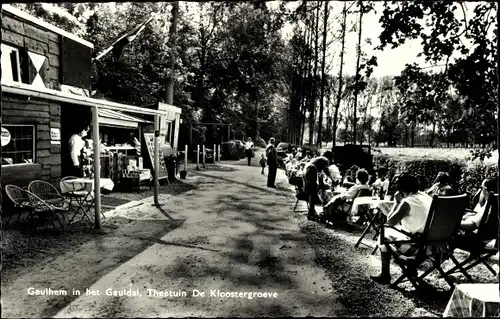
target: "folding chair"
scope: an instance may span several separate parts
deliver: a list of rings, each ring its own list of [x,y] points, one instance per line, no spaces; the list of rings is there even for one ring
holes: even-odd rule
[[[469,253],[469,256],[465,260],[460,263],[458,261],[454,256],[450,257],[456,266],[446,272],[447,275],[454,273],[461,267],[467,272],[469,270],[482,263],[495,277],[497,275],[496,271],[488,264],[488,260],[492,257],[497,254],[499,250],[498,245],[499,221],[498,220],[498,194],[494,194],[490,192],[483,216],[478,226],[477,232],[465,232],[465,234],[458,236],[455,242],[454,248],[460,249]],[[495,242],[494,246],[488,246],[488,243],[494,240]],[[473,282],[470,276],[466,278]]]
[[[354,198],[347,201],[346,203],[349,205],[347,211],[345,212],[349,215],[350,215],[352,210],[353,204],[355,199],[359,197],[372,197],[372,191],[369,189],[359,189]],[[364,214],[364,212],[361,212],[361,214]]]
[[[34,214],[35,216],[44,218],[49,218],[52,223],[53,227],[56,228],[54,221],[55,216],[60,226],[61,230],[64,230],[64,225],[58,217],[59,213],[64,217],[65,213],[69,212],[69,208],[66,206],[64,200],[63,202],[49,203],[45,201],[35,194],[28,191],[26,191],[32,207],[33,207],[33,214],[30,215],[31,218]],[[37,227],[36,225],[35,230],[36,232]]]
[[[20,187],[13,185],[6,185],[5,190],[6,194],[12,202],[14,206],[14,210],[18,212],[17,224],[21,219],[22,214],[25,212],[29,213],[26,219],[28,219],[33,210],[26,190]],[[6,222],[5,226],[7,226],[14,215],[15,214],[11,214]]]
[[[296,208],[297,208],[299,201],[305,201],[308,209],[309,209],[309,197],[307,193],[303,192],[302,188],[298,187],[300,186],[295,185],[295,189],[296,195],[295,193],[296,199],[295,205],[293,211],[293,212],[297,212]]]
[[[451,287],[454,287],[453,283],[449,277],[442,268],[441,264],[450,257],[449,253],[433,251],[434,247],[442,247],[447,249],[457,233],[460,225],[461,220],[468,203],[468,194],[453,196],[434,196],[432,202],[424,230],[422,234],[410,234],[389,225],[384,225],[381,229],[381,244],[385,244],[393,258],[394,262],[401,268],[403,273],[391,286],[395,287],[406,278],[411,282],[414,287],[418,290],[419,286],[418,282],[423,280],[431,271],[437,270]],[[386,228],[392,228],[407,236],[409,240],[389,240],[384,236]],[[405,256],[400,253],[397,248],[392,245],[407,244],[414,246],[416,253],[410,256]],[[417,270],[426,260],[430,260],[434,263],[422,275],[418,276]],[[463,268],[459,267],[460,271],[465,274]]]

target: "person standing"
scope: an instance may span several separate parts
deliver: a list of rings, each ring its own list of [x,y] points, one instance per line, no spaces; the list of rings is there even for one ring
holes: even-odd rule
[[[269,142],[266,148],[266,153],[268,169],[268,172],[267,187],[274,188],[276,188],[275,183],[278,165],[277,158],[277,154],[276,149],[274,143],[275,143],[275,139],[274,138],[270,138]]]
[[[261,153],[261,158],[259,163],[261,167],[261,174],[263,175],[265,174],[265,170],[264,172],[266,165],[266,159],[264,153]]]
[[[322,202],[318,195],[318,192],[320,188],[318,181],[319,177],[318,175],[321,171],[328,177],[332,180],[334,180],[329,169],[330,165],[333,164],[334,156],[333,152],[327,151],[321,156],[317,157],[313,159],[304,166],[303,172],[303,176],[304,190],[308,195],[308,213],[307,218],[310,220],[316,220],[318,216],[315,210],[315,205]]]
[[[251,138],[249,137],[245,145],[245,150],[248,162],[248,166],[251,166],[251,159],[253,155],[253,153],[254,143],[253,143]]]
[[[86,144],[82,137],[86,137],[90,127],[87,126],[71,136],[69,140],[69,147],[70,155],[72,166],[69,176],[81,177],[82,173],[80,163],[80,158],[82,149],[84,148]]]

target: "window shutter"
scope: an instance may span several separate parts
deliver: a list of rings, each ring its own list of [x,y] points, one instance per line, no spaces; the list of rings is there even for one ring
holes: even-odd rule
[[[92,52],[90,48],[77,42],[65,37],[62,37],[61,46],[61,58],[62,66],[61,64],[62,84],[63,84],[89,90],[91,81],[91,57]]]

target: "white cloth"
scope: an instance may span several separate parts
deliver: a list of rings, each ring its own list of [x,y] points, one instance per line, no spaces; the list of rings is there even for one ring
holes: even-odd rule
[[[71,159],[74,166],[79,166],[79,157],[81,153],[81,151],[85,146],[85,142],[80,135],[76,134],[74,134],[70,137],[69,142],[69,146]]]
[[[351,199],[355,198],[357,194],[360,189],[369,189],[369,186],[365,184],[356,184],[347,190],[342,196],[346,196],[344,197]]]
[[[410,195],[402,200],[402,202],[406,203],[410,206],[410,210],[408,214],[400,222],[402,229],[412,234],[417,233],[422,233],[425,227],[432,201],[432,197],[424,193],[419,191],[418,193]]]
[[[249,150],[253,148],[254,147],[254,143],[252,142],[247,141],[245,144],[245,150]]]
[[[77,178],[75,179],[68,179],[60,182],[61,193],[65,193],[77,191],[83,191],[92,192],[94,189],[94,179],[84,178]],[[100,187],[110,191],[114,188],[114,184],[111,179],[107,178],[100,178]]]

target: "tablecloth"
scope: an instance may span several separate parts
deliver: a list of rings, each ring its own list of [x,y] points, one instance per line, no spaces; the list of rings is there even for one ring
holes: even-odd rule
[[[377,197],[359,197],[354,199],[351,211],[353,215],[356,215],[359,209],[359,207],[364,206],[368,206],[372,209],[377,209],[383,214],[387,216],[391,210],[394,204],[394,202],[386,199],[382,200]]]
[[[91,193],[94,189],[94,179],[82,178],[78,178],[76,179],[72,179],[61,181],[60,186],[61,192],[62,194],[75,191],[79,191],[84,190]],[[100,187],[109,191],[113,190],[114,184],[112,180],[108,178],[100,178]]]
[[[498,317],[500,314],[500,301],[499,284],[461,284],[456,286],[453,294],[443,314],[443,317]]]

